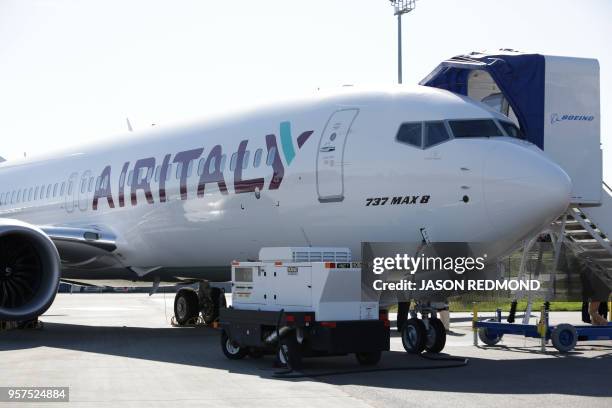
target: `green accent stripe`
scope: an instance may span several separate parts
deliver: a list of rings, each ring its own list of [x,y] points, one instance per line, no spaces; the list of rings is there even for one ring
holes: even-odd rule
[[[293,160],[295,156],[295,152],[291,135],[291,125],[289,121],[285,121],[280,123],[280,132],[281,142],[283,150],[287,163],[290,164]]]

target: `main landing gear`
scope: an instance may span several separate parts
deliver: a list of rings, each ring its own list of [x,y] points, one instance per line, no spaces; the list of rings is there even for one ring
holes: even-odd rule
[[[201,323],[208,325],[212,324],[219,317],[219,309],[226,306],[225,297],[223,292],[220,288],[213,287],[206,281],[201,281],[197,291],[190,288],[181,288],[176,294],[174,304],[174,313],[176,324],[179,326],[191,325]]]
[[[402,343],[404,348],[408,353],[419,354],[426,350],[431,353],[439,353],[444,349],[446,341],[446,331],[444,325],[441,320],[436,317],[436,310],[428,306],[417,304],[410,314],[411,318],[404,323],[401,331]],[[418,318],[416,313],[420,313],[422,317]]]

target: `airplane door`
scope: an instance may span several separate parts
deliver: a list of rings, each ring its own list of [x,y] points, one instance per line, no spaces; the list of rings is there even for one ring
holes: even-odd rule
[[[358,109],[344,109],[335,112],[329,119],[321,136],[318,147],[317,158],[317,169],[316,173],[318,198],[320,202],[338,202],[344,199],[343,167],[344,161],[344,153],[346,142],[350,133],[351,126],[359,111]]]
[[[69,178],[68,181],[65,194],[65,208],[68,213],[70,213],[74,211],[76,197],[77,181],[78,173],[72,173]]]

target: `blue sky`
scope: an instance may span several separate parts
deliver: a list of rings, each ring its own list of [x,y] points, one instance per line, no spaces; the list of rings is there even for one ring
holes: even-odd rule
[[[138,128],[209,115],[221,111],[344,84],[394,83],[396,79],[396,23],[388,0],[331,0],[193,1],[117,0],[93,1],[44,0],[0,0],[0,133],[2,140],[0,155],[10,159],[26,153],[30,156],[91,140],[103,140],[126,129],[125,116]],[[612,180],[612,146],[610,116],[612,105],[612,54],[609,43],[612,36],[612,0],[420,0],[415,11],[404,18],[404,83],[416,83],[445,58],[470,51],[506,48],[550,54],[598,58],[601,66],[602,140],[604,151],[604,174]]]

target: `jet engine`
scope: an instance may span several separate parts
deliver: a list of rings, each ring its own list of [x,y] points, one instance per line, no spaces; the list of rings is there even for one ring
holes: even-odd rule
[[[33,319],[44,313],[51,305],[56,295],[60,279],[60,258],[56,247],[52,241],[45,233],[35,226],[20,221],[9,219],[0,219],[0,321],[23,321]]]

